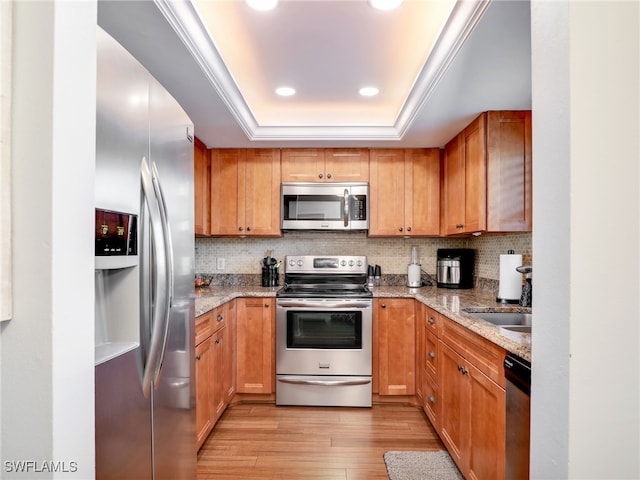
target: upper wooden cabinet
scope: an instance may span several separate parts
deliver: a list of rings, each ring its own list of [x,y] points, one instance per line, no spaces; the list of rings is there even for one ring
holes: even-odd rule
[[[446,145],[444,155],[444,235],[468,234],[478,232],[504,232],[531,231],[531,111],[489,111],[481,114],[459,134]]]
[[[440,149],[371,149],[370,154],[370,217],[369,236],[436,236],[440,234]]]
[[[202,142],[196,136],[194,150],[194,197],[195,201],[194,210],[194,230],[196,236],[206,236],[210,235],[210,207],[211,203],[210,186],[210,170],[211,166],[210,161],[210,152]]]
[[[282,182],[369,182],[369,149],[338,149],[334,148],[320,149],[281,149]]]
[[[212,149],[211,154],[211,235],[260,236],[280,236],[280,149]]]

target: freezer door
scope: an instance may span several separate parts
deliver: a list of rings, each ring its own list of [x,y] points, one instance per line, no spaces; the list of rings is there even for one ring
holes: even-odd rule
[[[95,421],[96,451],[96,480],[117,480],[128,479],[151,480],[151,423],[149,402],[142,393],[138,372],[137,359],[141,353],[136,349],[95,366],[95,396],[96,400]]]

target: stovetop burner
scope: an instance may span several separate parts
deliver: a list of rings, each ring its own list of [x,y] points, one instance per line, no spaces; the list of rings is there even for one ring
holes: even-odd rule
[[[301,298],[369,298],[373,296],[367,285],[367,262],[365,256],[287,256],[285,260],[285,286],[276,293],[278,297]]]

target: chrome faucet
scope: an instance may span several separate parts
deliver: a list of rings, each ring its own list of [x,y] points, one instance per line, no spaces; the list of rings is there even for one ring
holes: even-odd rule
[[[519,305],[525,307],[532,307],[532,265],[523,265],[515,268],[516,270],[521,273],[525,274],[525,282],[523,285]]]

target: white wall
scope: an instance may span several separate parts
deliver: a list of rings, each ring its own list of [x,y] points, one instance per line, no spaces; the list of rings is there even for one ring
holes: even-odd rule
[[[640,226],[639,173],[639,48],[640,4],[636,2],[601,2],[533,1],[532,6],[534,198],[534,227],[533,242],[536,327],[533,334],[532,430],[532,478],[620,479],[640,477],[640,376],[639,281]],[[608,281],[615,271],[616,283]]]
[[[0,326],[1,358],[1,478],[92,478],[94,474],[93,322],[93,244],[91,234],[94,228],[93,177],[95,150],[95,34],[97,10],[95,2],[14,2],[13,127],[13,261],[14,317]],[[18,461],[32,461],[27,470],[15,473]],[[58,469],[58,473],[36,472],[47,468],[43,461]]]

